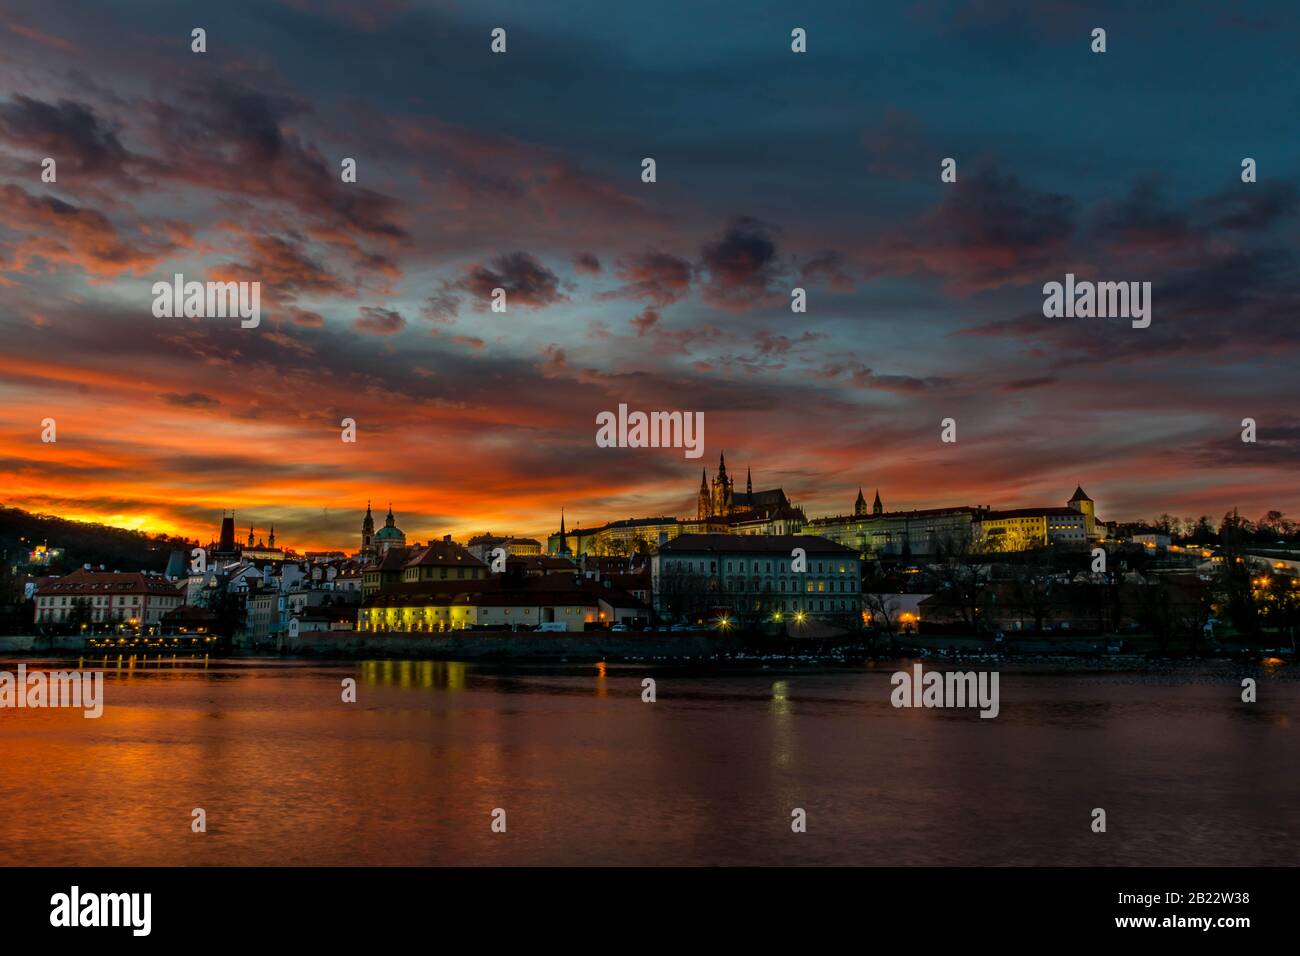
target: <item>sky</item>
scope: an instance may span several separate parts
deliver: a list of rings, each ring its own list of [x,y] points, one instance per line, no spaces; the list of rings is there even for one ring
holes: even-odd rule
[[[0,496],[7,506],[209,540],[226,508],[290,548],[355,548],[365,502],[394,509],[408,540],[486,532],[543,535],[559,527],[660,514],[693,516],[702,467],[752,471],[755,489],[779,486],[811,516],[849,512],[860,486],[889,508],[1061,505],[1081,483],[1105,520],[1300,511],[1300,133],[1295,65],[1300,9],[1288,2],[683,3],[228,0],[222,4],[3,0],[0,22]],[[619,407],[704,413],[704,457],[690,460],[680,448],[598,448],[595,417]],[[261,282],[259,327],[224,318],[155,318],[152,285],[179,272],[189,280]],[[1044,283],[1089,280],[1151,282],[1152,320],[1044,317]],[[807,53],[791,52],[793,28],[806,30]],[[807,312],[791,312],[793,288],[806,289]],[[191,51],[193,28],[206,30],[207,53]],[[57,181],[42,182],[42,158],[56,159]],[[494,288],[506,289],[506,313],[489,309]],[[1257,442],[1240,440],[1245,417],[1257,420]],[[956,420],[956,442],[941,442],[942,419]],[[490,51],[495,27],[506,30],[506,53]],[[342,182],[343,159],[356,159],[357,182]],[[1241,182],[1245,157],[1256,160],[1257,182]],[[1106,29],[1106,52],[1091,52],[1095,27]],[[656,160],[656,182],[642,182],[643,158]],[[956,182],[940,181],[946,157],[956,159]],[[341,441],[343,419],[356,421],[356,443]],[[45,418],[56,420],[56,442],[41,441]]]

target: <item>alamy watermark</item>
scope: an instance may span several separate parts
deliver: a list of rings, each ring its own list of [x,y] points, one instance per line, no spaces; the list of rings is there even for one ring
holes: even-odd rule
[[[704,412],[655,411],[648,413],[640,411],[628,412],[628,406],[621,402],[616,413],[604,410],[596,415],[597,432],[595,441],[598,447],[658,448],[662,447],[683,448],[687,459],[701,458],[704,448]]]
[[[1076,281],[1073,273],[1067,273],[1065,284],[1054,281],[1045,284],[1042,291],[1044,296],[1043,315],[1049,318],[1073,317],[1088,318],[1130,318],[1133,328],[1148,328],[1151,322],[1151,282],[1108,282]]]
[[[160,281],[153,284],[153,315],[158,318],[190,317],[195,318],[213,318],[240,317],[242,328],[256,328],[260,323],[260,281],[216,282],[185,281],[183,274],[176,273],[172,282]]]
[[[25,663],[20,663],[17,672],[0,671],[0,708],[83,708],[83,717],[90,719],[101,717],[103,712],[103,671],[51,671],[48,675],[41,671],[28,672]]]
[[[50,924],[54,927],[129,927],[136,937],[148,936],[151,931],[151,893],[82,893],[77,885],[73,885],[68,893],[56,893],[51,898]]]
[[[997,718],[999,711],[999,672],[945,672],[934,670],[924,672],[921,664],[916,663],[911,673],[904,671],[895,672],[890,679],[894,689],[891,693],[891,704],[896,708],[915,707],[938,708],[980,708],[980,718]]]

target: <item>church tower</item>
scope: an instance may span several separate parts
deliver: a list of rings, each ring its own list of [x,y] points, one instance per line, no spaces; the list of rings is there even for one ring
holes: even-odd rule
[[[875,495],[874,504],[873,502],[872,511],[873,515],[879,515],[883,514],[883,505],[877,488]]]
[[[367,555],[373,553],[374,522],[370,502],[368,500],[366,513],[363,521],[361,535],[361,553]]]
[[[247,547],[251,549],[255,547],[254,527],[250,524],[250,529],[248,534],[247,543]]]
[[[560,537],[558,552],[559,555],[566,555],[570,554],[567,542],[567,537],[565,527],[565,519],[563,510],[562,508],[561,522],[559,532],[559,539]]]
[[[708,519],[712,515],[711,499],[707,481],[707,473],[705,469],[702,469],[701,483],[697,500],[697,520],[703,521]]]
[[[270,527],[268,542],[268,547],[274,550],[275,546],[275,534],[274,527],[273,523]]]
[[[731,513],[733,505],[733,497],[732,482],[726,473],[725,460],[725,454],[720,454],[720,460],[718,472],[713,481],[712,507],[714,517],[727,517]]]
[[[860,487],[854,507],[854,516],[864,516],[867,512],[867,504],[861,488]]]

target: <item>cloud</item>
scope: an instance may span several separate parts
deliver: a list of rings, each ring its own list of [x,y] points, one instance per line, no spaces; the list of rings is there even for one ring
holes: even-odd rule
[[[108,126],[90,106],[67,99],[61,99],[55,104],[49,104],[17,93],[6,103],[0,103],[0,133],[12,144],[39,154],[55,158],[61,172],[74,173],[80,176],[102,176],[121,177],[129,154],[118,138],[118,131]]]
[[[870,368],[862,367],[851,373],[850,380],[854,387],[891,392],[902,395],[911,395],[953,384],[951,379],[943,377],[928,377],[922,378],[913,376],[892,374],[884,375],[877,374]]]
[[[34,196],[17,186],[0,186],[0,224],[18,233],[20,238],[10,243],[0,243],[0,271],[20,272],[37,258],[53,265],[64,264],[75,265],[96,276],[117,276],[126,273],[140,274],[153,267],[183,246],[184,228],[164,220],[141,220],[139,224],[149,230],[149,234],[134,238],[127,237],[100,211],[86,207],[79,207],[52,196]]]
[[[822,284],[828,285],[832,290],[842,293],[852,292],[856,284],[846,269],[846,261],[843,254],[829,250],[817,254],[802,264],[800,268],[800,278],[803,285],[807,287]]]
[[[660,313],[652,307],[648,306],[645,309],[630,321],[631,326],[635,329],[639,337],[646,335],[660,320]]]
[[[600,300],[627,299],[648,301],[655,306],[663,308],[681,299],[689,292],[692,278],[692,268],[688,261],[670,254],[654,250],[623,257],[616,262],[614,274],[624,285],[616,290],[599,293],[596,298]]]
[[[598,276],[602,271],[602,267],[598,257],[591,253],[581,253],[574,257],[574,267],[576,271],[591,276]]]
[[[170,393],[165,393],[159,396],[164,402],[170,405],[186,408],[215,408],[221,405],[219,400],[200,392],[191,392],[186,394]]]
[[[755,218],[743,216],[731,220],[718,240],[704,244],[701,260],[709,278],[703,289],[704,299],[712,305],[735,310],[743,310],[770,299],[781,292],[776,286],[780,280],[776,244],[771,227]]]
[[[262,295],[272,297],[292,296],[308,293],[316,295],[354,295],[356,290],[351,283],[334,273],[307,253],[303,241],[263,233],[247,236],[246,243],[249,258],[247,262],[229,263],[222,270],[241,281],[262,281]]]
[[[392,335],[401,331],[406,325],[406,321],[398,311],[368,306],[360,309],[360,316],[353,323],[353,328],[359,331],[382,336]]]
[[[484,309],[489,306],[495,289],[505,289],[507,308],[539,309],[567,299],[560,291],[558,277],[527,252],[517,251],[496,257],[487,264],[476,264],[468,268],[463,276],[454,285],[479,301],[478,307]]]
[[[1037,282],[1061,263],[1076,229],[1076,203],[1070,197],[1025,186],[1015,178],[987,168],[944,188],[944,199],[905,234],[916,237],[883,242],[876,253],[880,271],[906,271],[918,269],[939,275],[951,292],[963,294],[1006,286]]]
[[[438,323],[449,324],[457,318],[461,300],[460,297],[449,291],[449,284],[444,283],[444,288],[428,297],[421,310],[422,317]]]

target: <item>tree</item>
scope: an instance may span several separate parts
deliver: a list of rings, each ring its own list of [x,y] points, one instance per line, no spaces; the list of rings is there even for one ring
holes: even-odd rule
[[[1220,527],[1220,540],[1223,553],[1223,562],[1219,577],[1219,584],[1227,617],[1238,634],[1254,639],[1260,635],[1259,610],[1256,599],[1249,565],[1246,558],[1242,552],[1254,530],[1250,522],[1240,516],[1238,510],[1234,509],[1225,515]]]
[[[658,605],[669,619],[674,622],[691,619],[704,610],[709,594],[712,590],[710,578],[703,573],[690,570],[681,561],[661,559],[661,568],[657,584],[658,590],[655,596]]]
[[[935,582],[937,591],[948,605],[955,609],[964,626],[974,634],[980,630],[984,614],[984,598],[991,569],[984,547],[974,541],[969,533],[947,536],[936,548],[936,562],[930,566],[930,573]]]
[[[1034,633],[1041,635],[1044,623],[1050,616],[1054,593],[1057,584],[1056,575],[1047,557],[1048,551],[1041,549],[1016,564],[1012,579],[1011,598],[1013,605],[1034,621]]]

